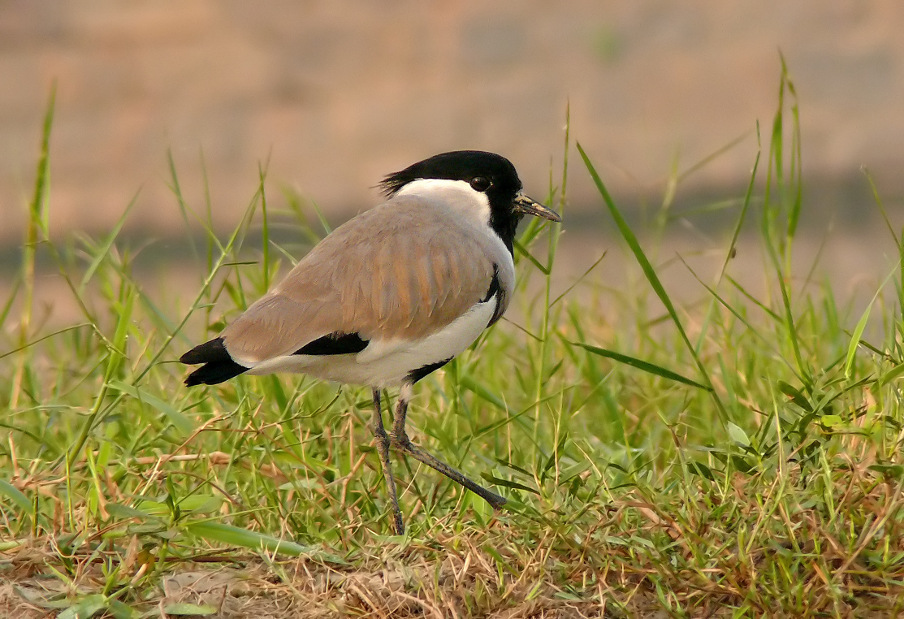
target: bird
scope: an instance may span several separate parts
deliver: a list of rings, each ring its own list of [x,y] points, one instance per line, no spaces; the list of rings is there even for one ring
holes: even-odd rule
[[[189,350],[179,358],[184,365],[202,365],[187,376],[185,386],[216,385],[241,374],[260,375],[290,371],[340,383],[367,386],[372,390],[373,416],[370,424],[389,496],[395,533],[402,536],[405,528],[389,456],[391,447],[418,460],[486,500],[495,509],[502,508],[507,499],[478,484],[412,442],[405,431],[406,416],[415,383],[450,362],[504,315],[515,289],[514,241],[518,224],[526,214],[560,223],[559,213],[524,194],[515,166],[502,155],[472,149],[440,153],[384,177],[380,185],[386,200],[337,227],[310,250],[283,279],[222,330],[218,336]],[[381,390],[399,387],[391,433],[383,426]]]

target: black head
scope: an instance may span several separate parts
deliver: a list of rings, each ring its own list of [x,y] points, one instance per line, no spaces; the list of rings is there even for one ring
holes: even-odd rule
[[[403,170],[386,176],[380,185],[387,196],[391,196],[411,181],[422,179],[466,180],[476,190],[487,194],[491,202],[497,201],[510,203],[523,187],[514,167],[509,160],[497,154],[480,151],[466,150],[442,153],[411,165]]]
[[[490,207],[490,225],[511,251],[516,228],[525,213],[560,221],[559,215],[521,194],[522,184],[512,163],[506,158],[496,154],[482,151],[466,150],[439,154],[414,164],[403,170],[389,175],[382,181],[381,186],[387,197],[391,197],[409,183],[421,179],[458,180],[468,182],[474,191],[486,194]]]

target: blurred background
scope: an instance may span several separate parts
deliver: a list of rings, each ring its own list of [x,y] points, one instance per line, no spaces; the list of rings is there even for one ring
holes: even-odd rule
[[[724,252],[724,240],[707,220],[733,222],[737,215],[700,215],[704,205],[743,197],[757,150],[757,121],[766,147],[777,100],[782,53],[799,96],[806,184],[803,223],[817,249],[831,234],[831,251],[823,251],[826,271],[854,282],[862,271],[878,278],[894,250],[861,167],[870,169],[887,209],[899,213],[904,192],[904,5],[898,0],[763,2],[573,1],[556,8],[544,1],[280,1],[260,3],[218,0],[61,3],[56,0],[5,0],[0,3],[0,274],[6,283],[15,277],[39,148],[42,121],[52,83],[58,87],[51,150],[50,214],[52,236],[63,239],[77,231],[104,234],[135,197],[124,233],[170,248],[185,244],[184,222],[171,189],[167,153],[171,151],[188,204],[202,213],[207,179],[216,227],[226,233],[236,225],[258,186],[258,165],[267,165],[270,208],[284,205],[286,188],[316,202],[334,224],[378,202],[375,186],[384,175],[440,151],[475,147],[505,154],[517,166],[528,193],[541,198],[561,176],[566,108],[570,102],[571,134],[587,151],[622,208],[637,213],[660,206],[670,177],[733,145],[680,182],[673,211],[690,213],[673,234],[674,251]],[[576,153],[572,148],[562,268],[579,274],[615,242],[610,221]],[[883,249],[870,241],[883,234]]]

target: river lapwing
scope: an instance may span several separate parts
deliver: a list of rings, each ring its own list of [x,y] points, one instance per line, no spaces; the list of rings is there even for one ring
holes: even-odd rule
[[[372,389],[374,407],[372,429],[392,504],[395,531],[402,535],[404,527],[389,457],[390,446],[410,455],[487,500],[495,509],[505,504],[505,498],[481,486],[411,442],[405,431],[406,412],[414,384],[461,353],[504,314],[515,286],[513,243],[518,223],[527,214],[561,222],[559,214],[523,194],[521,182],[511,161],[496,154],[479,151],[456,151],[436,155],[386,177],[381,184],[387,200],[338,227],[302,258],[286,277],[224,329],[219,336],[186,352],[179,361],[189,365],[204,364],[187,377],[185,385],[216,384],[238,375],[295,372],[342,383],[366,385]],[[381,411],[381,388],[401,386],[391,433],[385,432]]]

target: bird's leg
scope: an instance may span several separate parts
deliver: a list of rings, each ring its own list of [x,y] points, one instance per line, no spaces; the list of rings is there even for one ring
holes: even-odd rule
[[[374,411],[373,415],[372,428],[383,471],[393,506],[393,523],[396,534],[400,535],[404,534],[404,525],[398,501],[397,491],[389,457],[389,450],[391,442],[384,429],[381,411],[381,394],[379,389],[373,389]]]
[[[391,439],[391,443],[398,448],[486,500],[492,507],[497,509],[506,503],[506,499],[474,482],[458,471],[412,443],[406,433],[405,426],[408,403],[412,394],[412,384],[406,383],[402,385],[396,408]]]

